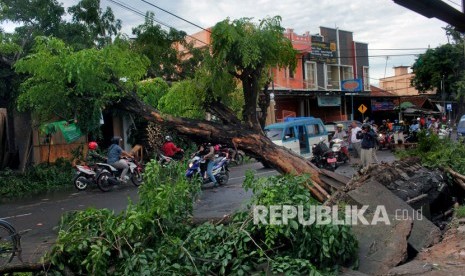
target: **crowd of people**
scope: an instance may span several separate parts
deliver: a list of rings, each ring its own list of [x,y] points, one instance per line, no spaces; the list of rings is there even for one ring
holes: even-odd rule
[[[380,138],[379,133],[384,135],[380,137],[385,137],[385,135],[395,133],[397,134],[396,138],[402,137],[400,143],[405,142],[403,137],[412,137],[416,138],[417,133],[421,130],[425,130],[432,134],[438,134],[443,126],[448,127],[447,123],[439,119],[432,116],[424,116],[411,119],[410,123],[406,120],[395,120],[391,121],[390,119],[382,120],[379,125],[374,121],[365,120],[365,122],[360,126],[358,121],[352,121],[347,130],[344,130],[342,124],[337,124],[335,133],[331,139],[342,139],[346,142],[344,143],[342,153],[349,155],[347,150],[348,146],[352,148],[352,156],[350,157],[360,158],[360,165],[362,168],[367,166],[370,164],[379,162],[376,153],[377,150],[380,146]]]

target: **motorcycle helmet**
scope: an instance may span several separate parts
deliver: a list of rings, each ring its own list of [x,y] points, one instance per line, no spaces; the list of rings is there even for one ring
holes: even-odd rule
[[[88,149],[91,150],[97,150],[98,146],[98,144],[94,141],[92,141],[88,143]]]
[[[168,135],[169,136],[165,136],[165,140],[168,141],[172,141],[172,137]]]
[[[111,143],[114,144],[119,144],[120,141],[122,141],[122,138],[119,136],[115,136],[111,139]]]
[[[368,130],[367,131],[371,129],[369,128],[371,128],[369,124],[365,123],[364,123],[361,128],[364,130]]]
[[[337,126],[336,124],[337,128],[343,128],[343,124],[337,124]]]

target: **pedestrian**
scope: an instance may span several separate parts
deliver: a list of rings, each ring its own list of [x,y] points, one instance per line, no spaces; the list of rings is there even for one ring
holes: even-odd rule
[[[357,132],[357,139],[361,139],[361,163],[362,169],[370,165],[373,161],[373,154],[372,152],[375,145],[376,134],[374,133],[369,124],[363,124],[361,130],[362,131]]]
[[[352,126],[351,131],[350,142],[352,146],[354,155],[354,157],[359,158],[360,158],[361,150],[361,139],[357,138],[357,133],[362,130],[359,126],[358,126],[356,121],[352,121],[351,126]]]
[[[373,147],[372,154],[372,159],[375,164],[377,164],[379,163],[379,159],[377,157],[377,150],[379,149],[379,145],[380,145],[378,137],[377,126],[376,124],[372,124],[371,126],[373,131],[375,135],[375,146]]]

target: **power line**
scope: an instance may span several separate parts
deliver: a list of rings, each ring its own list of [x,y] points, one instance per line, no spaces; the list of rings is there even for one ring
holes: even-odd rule
[[[143,2],[162,11],[171,15],[179,19],[203,30],[209,33],[211,33],[211,31],[195,23],[169,11],[149,2],[145,0],[140,0]],[[427,48],[378,48],[368,49],[371,51],[393,51],[414,50],[427,50],[432,48]],[[419,55],[417,54],[391,54],[389,55],[382,55],[360,56],[357,57],[381,57],[385,58],[387,56],[402,56]],[[189,35],[186,35],[206,45],[210,45],[209,44],[205,42],[193,37]],[[159,21],[155,20],[157,22],[170,28],[177,29],[173,27]],[[351,49],[338,49],[341,50],[353,50]],[[110,0],[108,1],[114,2],[114,0]],[[349,58],[354,58],[352,57],[346,57]],[[342,58],[346,58],[344,57],[339,57]]]
[[[136,8],[129,6],[129,5],[117,0],[107,0],[110,2],[117,5],[126,10],[131,11],[145,18],[145,14],[141,11],[136,9]],[[154,18],[153,19],[153,20],[161,25],[165,26],[165,27],[177,30],[179,30],[161,21]],[[187,36],[206,45],[210,45],[209,44],[205,42],[190,35],[186,34],[186,36]]]
[[[154,7],[163,11],[171,15],[188,23],[192,25],[210,33],[212,33],[209,30],[194,23],[177,15],[162,8],[147,1],[143,0],[140,0],[143,2]]]

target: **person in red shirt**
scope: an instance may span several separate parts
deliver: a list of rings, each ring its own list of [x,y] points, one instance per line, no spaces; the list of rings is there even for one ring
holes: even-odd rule
[[[182,149],[177,147],[172,141],[172,140],[171,136],[166,136],[165,138],[165,142],[162,147],[161,149],[164,155],[174,159],[175,160],[180,160],[183,158],[184,152]]]

